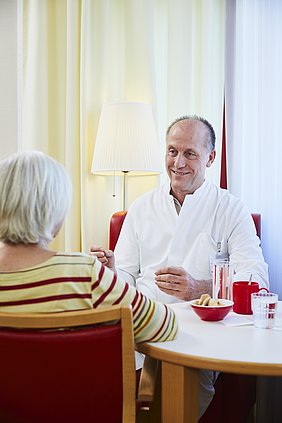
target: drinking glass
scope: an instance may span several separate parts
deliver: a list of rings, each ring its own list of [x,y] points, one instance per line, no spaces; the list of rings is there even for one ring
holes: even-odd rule
[[[233,271],[231,263],[226,259],[215,259],[212,264],[212,297],[216,299],[223,299],[232,300],[232,289]]]
[[[274,327],[275,321],[275,316],[277,308],[278,299],[278,295],[274,293],[270,293],[266,291],[262,291],[251,294],[251,300],[253,315],[254,325],[259,328],[270,329]]]

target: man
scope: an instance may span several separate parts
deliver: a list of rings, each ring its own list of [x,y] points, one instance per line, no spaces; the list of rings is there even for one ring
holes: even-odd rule
[[[186,116],[178,119],[169,126],[166,136],[166,170],[171,182],[144,195],[135,201],[128,210],[115,250],[115,258],[112,252],[93,247],[100,261],[118,273],[119,277],[137,286],[139,290],[149,297],[165,303],[194,299],[205,293],[212,294],[211,261],[219,254],[232,262],[236,280],[248,280],[251,274],[254,281],[258,281],[261,287],[268,287],[268,270],[263,258],[259,240],[256,234],[255,227],[250,213],[240,200],[205,179],[205,169],[211,166],[215,158],[215,134],[210,122],[197,116]],[[216,376],[214,372],[201,371],[199,417],[203,414],[214,394],[213,386]]]
[[[213,164],[215,157],[215,133],[209,122],[197,116],[179,118],[168,127],[166,139],[166,170],[171,182],[144,195],[135,201],[129,209],[115,251],[115,260],[112,252],[97,253],[102,262],[118,272],[119,276],[133,284],[143,293],[165,303],[198,298],[204,293],[212,293],[211,261],[219,254],[230,259],[235,271],[234,280],[248,280],[251,274],[254,281],[258,281],[261,287],[268,287],[268,272],[250,213],[240,200],[223,190],[205,180],[205,170]]]

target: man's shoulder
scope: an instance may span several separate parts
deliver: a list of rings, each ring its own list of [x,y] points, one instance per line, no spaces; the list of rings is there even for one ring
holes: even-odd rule
[[[165,194],[167,190],[167,188],[165,184],[163,184],[158,187],[151,190],[143,194],[136,199],[132,204],[133,207],[139,207],[147,203],[148,202],[150,203],[155,200],[159,200],[159,198]]]
[[[217,185],[214,183],[209,182],[208,184],[209,188],[213,195],[217,195],[219,199],[223,201],[225,200],[229,200],[229,201],[242,203],[242,200],[234,195],[227,189],[222,188]]]
[[[210,184],[210,192],[211,198],[210,196],[211,201],[217,209],[217,213],[223,213],[228,215],[232,214],[237,215],[242,213],[244,214],[248,212],[248,209],[245,203],[239,198],[234,195],[228,190],[224,189],[213,183]]]

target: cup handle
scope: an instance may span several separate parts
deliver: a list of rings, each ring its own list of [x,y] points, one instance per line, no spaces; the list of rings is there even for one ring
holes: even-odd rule
[[[259,291],[266,290],[264,291],[268,292],[270,291],[266,288],[260,288]]]

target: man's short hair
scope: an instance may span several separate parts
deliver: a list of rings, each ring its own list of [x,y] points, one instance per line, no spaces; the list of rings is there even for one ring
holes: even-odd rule
[[[71,201],[72,187],[70,178],[63,166],[50,157],[38,151],[27,151],[18,153],[0,161],[0,240],[5,243],[16,244],[41,244],[45,245],[50,242],[64,220]]]
[[[176,123],[186,120],[196,120],[202,122],[206,127],[208,131],[209,136],[207,142],[207,146],[212,152],[215,148],[215,144],[216,140],[215,132],[212,126],[209,121],[199,116],[195,115],[190,115],[192,116],[183,116],[173,121],[169,126],[166,132],[166,138],[167,138],[171,129]]]

